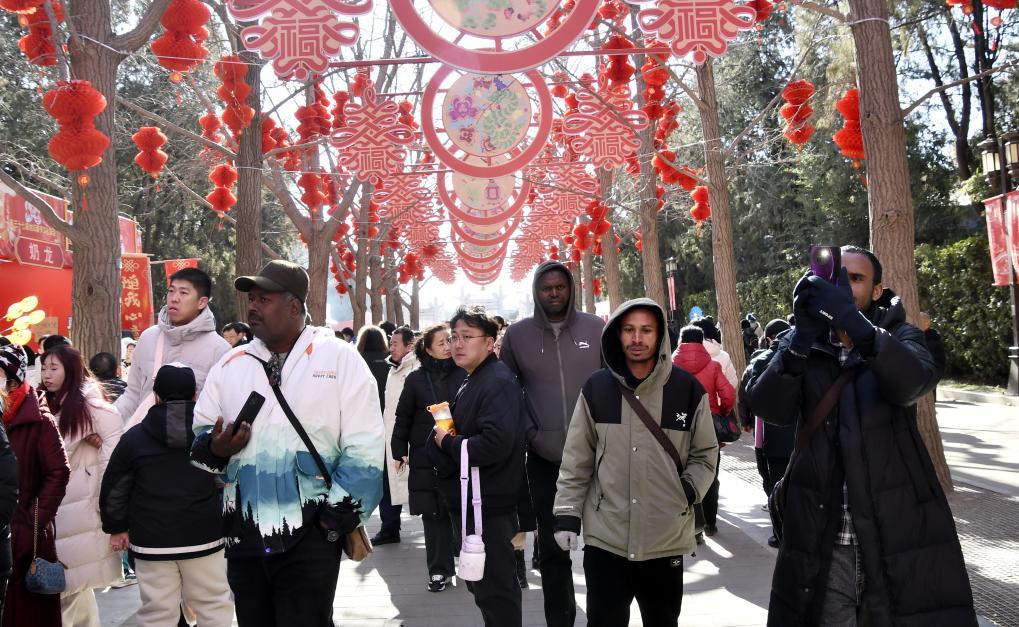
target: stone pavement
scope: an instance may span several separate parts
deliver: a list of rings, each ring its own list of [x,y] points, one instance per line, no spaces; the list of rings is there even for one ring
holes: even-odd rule
[[[971,577],[977,609],[984,625],[1019,625],[1019,435],[1014,408],[953,402],[938,404],[939,420],[957,491],[950,497]],[[764,626],[775,551],[766,546],[770,528],[750,440],[746,437],[723,451],[718,533],[686,561],[681,626]],[[463,584],[441,593],[427,592],[423,537],[419,518],[404,516],[403,543],[378,547],[371,557],[363,563],[343,562],[334,607],[334,620],[339,627],[443,627],[482,626],[481,618]],[[104,626],[133,627],[140,603],[136,586],[96,592]],[[539,575],[529,570],[530,589],[523,591],[524,625],[544,625]],[[586,625],[582,553],[574,553],[574,578],[578,608],[577,627]],[[638,608],[634,603],[630,625],[641,625]],[[377,516],[368,524],[371,531],[378,529]],[[528,541],[528,566],[531,548]]]

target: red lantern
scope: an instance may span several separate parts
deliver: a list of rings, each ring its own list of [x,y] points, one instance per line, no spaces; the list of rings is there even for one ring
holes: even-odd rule
[[[815,91],[814,87],[810,82],[803,80],[791,81],[782,92],[782,96],[788,102],[780,108],[780,114],[786,121],[786,127],[784,135],[799,150],[811,137],[815,129],[808,121],[813,112],[812,107],[807,103]]]
[[[755,21],[759,24],[767,20],[771,14],[774,8],[774,3],[770,0],[750,0],[744,5],[755,10]]]
[[[158,127],[146,126],[139,129],[132,137],[139,151],[133,160],[143,171],[149,173],[154,179],[158,176],[168,159],[168,154],[160,149],[167,141],[167,137]]]
[[[709,192],[706,186],[697,186],[692,192],[691,196],[695,203],[694,207],[690,211],[691,215],[697,223],[702,223],[710,217],[711,213],[709,202]]]
[[[237,55],[227,55],[214,65],[214,73],[222,82],[222,86],[217,90],[217,94],[226,105],[222,118],[223,122],[230,128],[235,138],[238,138],[254,117],[254,109],[244,103],[252,89],[244,81],[248,68]]]
[[[208,50],[203,46],[209,35],[206,25],[210,17],[210,10],[201,0],[172,0],[160,20],[165,30],[161,36],[152,42],[151,48],[161,66],[174,72],[170,79],[176,82],[180,80],[178,73],[190,71],[202,63],[208,55]]]
[[[94,118],[104,110],[107,104],[106,98],[91,86],[89,81],[81,80],[59,81],[56,86],[45,93],[43,100],[44,109],[55,118],[60,126],[60,131],[50,139],[48,146],[50,155],[70,171],[80,171],[94,166],[102,161],[102,155],[110,145],[109,138],[95,128]]]
[[[33,12],[19,14],[19,24],[28,29],[28,33],[19,40],[18,47],[26,56],[30,63],[41,66],[51,66],[57,64],[57,57],[52,35],[52,25],[41,0]],[[63,21],[64,17],[61,4],[55,0],[48,0],[55,19],[58,23]]]
[[[237,172],[233,164],[226,163],[215,166],[209,173],[209,179],[215,186],[212,192],[205,197],[221,220],[232,206],[236,204],[236,198],[230,189],[237,182]]]
[[[853,160],[853,168],[859,168],[859,162],[865,158],[862,130],[860,124],[860,114],[859,91],[855,88],[851,88],[846,93],[836,104],[836,109],[843,115],[844,121],[843,128],[836,132],[833,138],[844,156]]]

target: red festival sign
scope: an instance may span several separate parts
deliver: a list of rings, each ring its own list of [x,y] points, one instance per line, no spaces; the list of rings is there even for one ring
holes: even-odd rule
[[[141,254],[126,254],[122,256],[121,273],[122,282],[121,305],[121,329],[130,331],[134,337],[138,337],[141,332],[153,324],[153,310],[151,277],[149,259],[147,255]]]
[[[186,268],[198,268],[198,258],[188,258],[186,259],[174,259],[166,260],[163,262],[168,289],[170,284],[170,277],[177,272]]]
[[[989,244],[993,276],[993,286],[1009,286],[1009,261],[1010,257],[1015,271],[1019,275],[1019,191],[1014,191],[1007,194],[1004,208],[1001,195],[984,201]]]

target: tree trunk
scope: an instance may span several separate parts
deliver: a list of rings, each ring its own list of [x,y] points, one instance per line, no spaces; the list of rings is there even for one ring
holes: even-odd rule
[[[87,79],[107,100],[107,107],[95,120],[95,127],[112,140],[100,164],[84,172],[69,172],[72,183],[72,205],[77,236],[73,242],[72,316],[71,335],[76,348],[86,357],[102,351],[119,354],[121,331],[121,282],[120,271],[121,263],[117,203],[117,178],[115,144],[115,116],[116,76],[122,56],[104,46],[87,44],[70,46],[69,51],[72,78]],[[101,42],[109,41],[112,35],[110,24],[110,8],[108,2],[70,2],[68,21],[73,21],[80,34]],[[81,174],[90,180],[84,190],[75,182]],[[87,197],[87,210],[83,203],[83,195]]]
[[[350,292],[353,314],[353,324],[355,331],[366,324],[367,304],[369,259],[370,245],[367,233],[368,229],[367,219],[371,195],[370,188],[363,188],[359,210],[356,212],[357,218],[357,249],[355,253],[356,266],[355,267],[353,288]]]
[[[575,309],[582,311],[583,309],[583,294],[582,289],[583,277],[581,273],[581,268],[580,264],[570,262],[568,265],[571,272],[574,284],[574,300],[573,300]]]
[[[668,306],[665,294],[663,272],[660,255],[657,229],[658,203],[655,193],[657,178],[656,173],[651,164],[651,160],[655,152],[653,140],[653,124],[638,132],[641,143],[639,155],[640,170],[638,189],[638,201],[642,247],[642,261],[645,295],[658,303],[666,311]]]
[[[415,330],[420,330],[420,285],[418,280],[416,277],[412,279],[412,285],[410,311],[410,327]]]
[[[617,247],[615,240],[615,229],[614,224],[606,234],[602,236],[602,254],[605,276],[605,288],[609,301],[610,311],[615,311],[623,302]],[[601,198],[608,198],[612,191],[612,173],[599,169],[598,176]],[[611,207],[605,218],[611,223],[613,211]]]
[[[584,279],[583,290],[583,295],[584,311],[588,313],[595,313],[594,276],[594,266],[593,257],[590,251],[585,251],[582,258],[582,271]]]
[[[256,274],[262,266],[262,147],[262,141],[260,114],[256,114],[251,125],[240,136],[236,165],[238,171],[237,202],[231,214],[236,218],[235,233],[235,276],[248,276]],[[262,66],[258,54],[245,51],[240,54],[243,61],[250,64],[244,81],[252,88],[246,103],[257,112],[261,111],[260,71]],[[247,293],[236,292],[238,319],[247,321]]]
[[[725,166],[724,146],[721,139],[716,88],[713,70],[713,60],[710,58],[696,68],[699,93],[703,106],[699,108],[704,144],[704,151],[711,212],[712,248],[715,287],[719,324],[722,331],[723,348],[729,353],[737,373],[742,373],[746,365],[739,322],[740,318],[739,303],[736,290],[737,281],[733,243],[732,224]]]
[[[907,158],[904,126],[900,105],[895,63],[888,23],[888,6],[884,0],[849,0],[859,82],[861,122],[867,164],[871,249],[883,263],[883,284],[893,289],[903,301],[909,320],[915,321],[918,310],[918,299],[914,250],[914,215]],[[946,491],[952,491],[952,482],[944,455],[932,399],[928,396],[918,404],[918,426],[934,464],[939,480]]]
[[[327,298],[331,241],[323,228],[320,220],[314,220],[310,229],[311,235],[307,243],[308,259],[309,291],[306,304],[308,312],[312,320],[312,324],[319,325],[324,325],[326,321],[327,307]]]
[[[398,282],[395,275],[393,255],[392,250],[387,245],[385,255],[383,259],[383,283],[385,290],[385,319],[395,323],[397,323],[399,305],[400,301]]]
[[[378,236],[370,241],[369,263],[371,310],[372,324],[377,324],[383,321],[384,309],[382,299],[383,283],[380,250],[380,242]]]

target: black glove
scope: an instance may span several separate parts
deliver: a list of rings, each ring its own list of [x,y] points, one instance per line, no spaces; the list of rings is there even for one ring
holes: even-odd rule
[[[835,286],[817,276],[808,277],[809,286],[806,292],[807,298],[806,308],[809,314],[826,319],[832,327],[845,331],[855,345],[869,344],[873,341],[875,330],[872,324],[857,308],[846,269],[841,268],[838,282]]]
[[[799,356],[806,356],[814,342],[824,334],[828,332],[828,325],[825,320],[816,316],[810,311],[808,306],[809,298],[808,294],[811,288],[810,279],[815,278],[811,272],[807,271],[794,288],[793,297],[793,309],[796,325],[790,335],[790,349]]]

